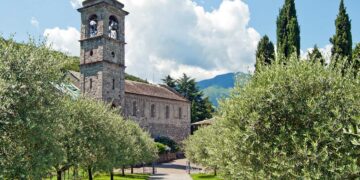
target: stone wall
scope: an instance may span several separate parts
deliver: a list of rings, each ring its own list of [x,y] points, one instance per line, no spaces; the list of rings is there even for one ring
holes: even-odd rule
[[[142,128],[146,130],[155,138],[159,136],[165,136],[170,138],[174,140],[179,143],[185,139],[190,135],[190,124],[191,120],[190,107],[190,103],[183,101],[178,101],[169,99],[154,97],[133,94],[125,93],[125,106],[123,109],[125,116],[133,120],[139,124]],[[152,116],[151,107],[153,104],[155,107],[155,113],[153,118]],[[168,118],[166,114],[166,106],[169,110],[168,115]],[[136,113],[133,112],[136,110]],[[134,109],[134,105],[136,106]]]

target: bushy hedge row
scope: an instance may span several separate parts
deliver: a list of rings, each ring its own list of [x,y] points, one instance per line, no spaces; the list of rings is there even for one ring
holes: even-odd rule
[[[320,64],[298,60],[294,58],[285,65],[277,64],[265,68],[260,72],[255,74],[250,83],[244,88],[236,87],[229,98],[221,103],[218,121],[213,125],[200,130],[186,141],[186,154],[188,158],[207,167],[218,167],[225,179],[304,179],[352,179],[360,177],[360,77],[354,78],[353,73],[349,73],[344,75],[342,71],[332,67],[325,67]]]
[[[36,43],[32,40],[24,45],[16,43],[12,40],[0,40],[0,179],[40,179],[50,173],[58,172],[61,177],[61,172],[71,167],[89,170],[90,176],[93,171],[102,171],[111,172],[115,168],[120,168],[125,166],[151,162],[157,157],[157,149],[155,144],[148,134],[143,132],[138,125],[119,116],[119,110],[113,109],[101,102],[88,99],[83,97],[77,100],[70,99],[58,91],[55,86],[64,83],[64,74],[61,70],[64,65],[62,61],[62,56],[48,49],[44,43]]]

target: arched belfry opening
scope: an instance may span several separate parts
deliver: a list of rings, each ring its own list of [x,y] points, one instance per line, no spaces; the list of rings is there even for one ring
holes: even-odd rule
[[[118,39],[118,35],[119,33],[118,34],[119,27],[119,23],[116,17],[112,15],[112,16],[109,17],[109,37],[113,39]]]
[[[98,19],[97,15],[91,15],[89,19],[88,25],[89,29],[89,37],[93,37],[97,36],[98,32]]]

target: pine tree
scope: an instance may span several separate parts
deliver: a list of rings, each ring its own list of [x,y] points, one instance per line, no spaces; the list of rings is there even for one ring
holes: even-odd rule
[[[167,76],[163,79],[162,78],[163,83],[167,85],[169,87],[175,89],[176,87],[176,83],[174,79],[169,75]]]
[[[333,46],[331,51],[332,55],[332,59],[336,61],[335,64],[342,63],[343,63],[348,66],[351,61],[352,51],[352,41],[351,26],[351,22],[345,8],[344,2],[345,1],[341,0],[339,9],[339,13],[335,22],[336,29],[336,33],[330,40]],[[336,62],[340,59],[347,59],[347,63],[341,62]]]
[[[322,65],[325,65],[325,60],[318,48],[317,45],[315,45],[313,51],[309,52],[308,51],[308,56],[309,60],[315,63],[319,61]]]
[[[163,79],[163,82],[169,86],[169,87],[173,86],[176,91],[182,95],[188,100],[191,102],[191,122],[197,122],[206,119],[212,118],[212,112],[214,112],[214,110],[213,106],[208,98],[204,96],[203,92],[198,89],[196,80],[184,74],[183,75],[180,79],[175,80],[168,76]]]
[[[298,23],[295,4],[294,0],[285,0],[285,4],[284,5],[280,11],[280,13],[277,19],[277,48],[278,55],[282,55],[286,58],[290,57],[290,56],[295,53],[298,57],[300,54],[300,28]]]
[[[265,35],[259,42],[257,47],[256,56],[256,63],[255,68],[256,66],[256,71],[258,71],[260,66],[269,65],[270,65],[273,63],[271,62],[275,60],[275,52],[273,43],[270,41],[267,35]]]

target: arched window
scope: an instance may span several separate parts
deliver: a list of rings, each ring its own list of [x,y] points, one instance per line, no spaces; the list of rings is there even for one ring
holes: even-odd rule
[[[133,103],[133,116],[137,116],[137,104],[135,100]]]
[[[170,110],[169,106],[166,106],[165,112],[165,116],[167,120],[168,119],[170,115]]]
[[[154,118],[155,117],[156,111],[155,104],[152,104],[151,107],[151,117]]]
[[[179,115],[178,113],[179,116],[179,119],[182,119],[182,108],[180,106],[178,111]]]
[[[109,37],[113,39],[117,39],[118,37],[118,32],[117,32],[119,28],[118,25],[118,21],[116,17],[114,16],[110,16],[109,19]]]
[[[98,31],[98,22],[97,17],[96,15],[92,15],[89,19],[89,33],[90,37],[95,37],[97,35]]]

